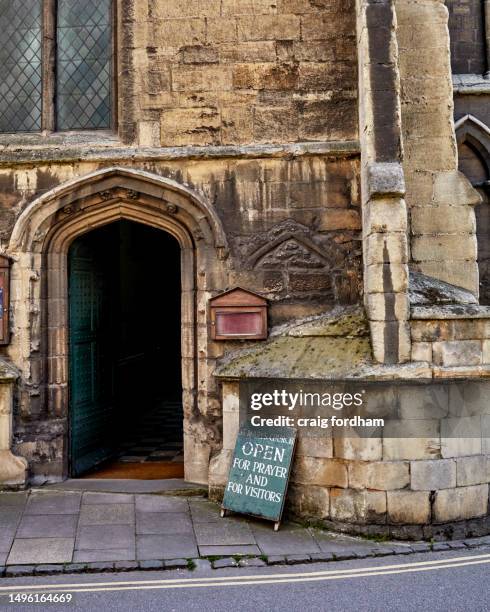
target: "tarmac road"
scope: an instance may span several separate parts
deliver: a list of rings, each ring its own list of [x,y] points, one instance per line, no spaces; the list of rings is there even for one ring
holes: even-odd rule
[[[490,550],[486,548],[471,552],[438,553],[332,563],[258,568],[233,568],[221,570],[201,569],[191,572],[184,570],[178,571],[75,575],[70,576],[6,579],[0,581],[0,610],[100,611],[109,612],[129,611],[224,612],[293,611],[326,610],[330,612],[401,611],[487,612],[490,608]],[[63,606],[43,603],[21,604],[9,603],[10,593],[72,593],[74,601]]]

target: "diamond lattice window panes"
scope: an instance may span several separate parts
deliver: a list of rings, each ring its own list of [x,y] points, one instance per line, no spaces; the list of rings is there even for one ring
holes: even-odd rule
[[[41,130],[42,102],[42,68],[41,64],[42,48],[42,0],[0,0],[0,132],[32,132]]]
[[[57,68],[56,91],[57,129],[62,130],[92,129],[111,128],[111,119],[112,46],[111,41],[111,0],[58,0],[57,23]]]

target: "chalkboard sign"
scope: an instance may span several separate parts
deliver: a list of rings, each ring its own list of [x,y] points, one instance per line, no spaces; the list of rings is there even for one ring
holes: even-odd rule
[[[264,518],[275,522],[274,529],[278,530],[282,515],[296,440],[296,432],[295,428],[253,429],[244,427],[239,431],[223,501],[221,515],[225,516],[227,510]]]

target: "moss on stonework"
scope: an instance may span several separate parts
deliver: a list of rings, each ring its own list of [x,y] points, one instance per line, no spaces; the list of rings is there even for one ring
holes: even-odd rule
[[[272,331],[270,339],[266,342],[225,356],[220,362],[215,373],[219,377],[240,378],[337,378],[355,370],[363,369],[372,363],[368,324],[363,311],[359,308],[333,312],[288,324]]]

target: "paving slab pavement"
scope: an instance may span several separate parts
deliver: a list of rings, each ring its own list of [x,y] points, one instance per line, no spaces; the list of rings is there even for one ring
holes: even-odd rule
[[[186,534],[180,534],[178,535],[137,535],[137,559],[142,560],[188,558],[194,558],[200,556],[194,535]]]
[[[76,534],[78,519],[78,515],[74,514],[66,515],[24,515],[21,520],[17,529],[16,535],[17,539],[31,538],[62,537],[74,538]]]
[[[74,543],[74,538],[16,538],[13,544],[7,560],[7,565],[36,564],[67,563],[71,561],[73,555]]]
[[[266,559],[270,564],[297,562],[301,559],[318,560],[412,553],[432,548],[428,543],[378,542],[327,532],[320,529],[284,522],[278,532],[274,532],[272,523],[241,515],[231,515],[221,518],[219,505],[202,497],[144,493],[130,481],[129,491],[118,485],[120,492],[45,489],[19,493],[0,493],[0,577],[4,572],[3,567],[35,567],[43,565],[70,564],[83,568],[88,564],[125,562],[139,567],[152,562],[170,566],[176,560],[210,557],[224,558],[243,556]],[[465,540],[457,543],[460,548],[490,544],[490,537],[474,544]],[[444,549],[451,550],[449,542]]]
[[[136,533],[143,535],[162,535],[185,534],[193,535],[193,524],[189,512],[170,513],[168,512],[137,512],[136,517]]]

